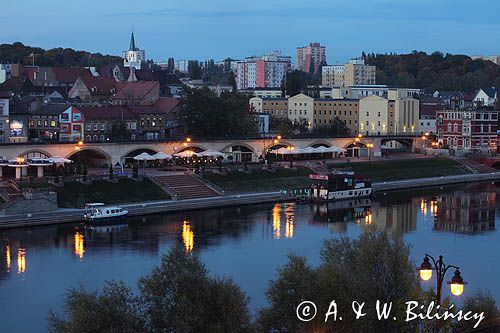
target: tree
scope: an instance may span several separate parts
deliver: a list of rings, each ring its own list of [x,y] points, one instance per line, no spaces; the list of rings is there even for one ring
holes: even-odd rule
[[[240,332],[250,326],[250,318],[248,308],[248,299],[232,281],[210,278],[206,269],[197,256],[193,254],[186,254],[182,247],[174,247],[162,260],[160,266],[154,269],[150,276],[140,279],[139,288],[149,329],[158,332]]]
[[[227,83],[227,84],[232,86],[232,91],[235,92],[237,91],[237,85],[234,73],[232,72],[234,71],[230,71],[228,76]]]
[[[350,131],[345,122],[340,119],[339,117],[335,117],[333,120],[332,124],[323,126],[320,126],[316,128],[315,132],[322,135],[335,136],[346,136],[350,135]]]
[[[464,313],[470,311],[473,313],[479,313],[484,312],[484,320],[479,324],[478,328],[484,328],[494,326],[499,324],[500,316],[500,311],[498,308],[495,300],[489,292],[484,292],[484,291],[472,296],[466,297],[463,303],[462,308]],[[459,321],[454,327],[455,331],[460,332],[468,332],[473,330],[475,325],[476,321]]]
[[[175,61],[173,57],[169,57],[171,58],[168,58],[167,63],[167,71],[170,73],[174,73],[175,71]]]
[[[321,265],[317,268],[312,268],[305,262],[305,258],[291,256],[288,263],[278,271],[278,278],[272,282],[266,293],[270,306],[259,313],[259,324],[264,331],[299,331],[303,330],[335,332],[405,332],[414,329],[411,323],[404,322],[405,314],[404,301],[417,299],[421,296],[414,265],[409,258],[409,247],[400,239],[393,239],[385,233],[367,232],[354,240],[346,238],[328,240],[324,242],[321,251]],[[368,314],[361,320],[355,320],[353,311],[342,311],[342,321],[324,323],[324,315],[332,300],[336,301],[339,309],[350,309],[353,300],[366,302],[364,310]],[[295,317],[295,307],[304,300],[315,301],[318,311],[322,315],[307,323],[301,322]],[[377,320],[375,306],[377,300],[394,303],[392,313],[399,320]]]
[[[241,137],[251,135],[257,133],[257,126],[253,115],[250,110],[247,96],[235,93],[229,94],[223,94],[219,97],[207,88],[197,89],[192,89],[186,88],[183,93],[183,101],[180,107],[180,116],[187,128],[190,135],[201,138],[230,137]]]
[[[146,332],[145,322],[140,315],[140,303],[138,298],[132,294],[130,289],[120,282],[106,282],[101,294],[87,291],[82,288],[74,289],[70,289],[67,293],[64,304],[65,316],[61,316],[51,311],[49,314],[49,331],[60,333],[93,332]]]
[[[126,140],[130,138],[130,133],[128,132],[126,123],[123,121],[118,120],[112,123],[110,134],[110,139],[113,140],[117,141]]]
[[[201,79],[202,74],[202,70],[199,62],[195,60],[192,60],[188,61],[188,73],[190,78],[193,79]]]
[[[174,246],[167,254],[162,257],[160,265],[152,270],[151,274],[140,279],[138,285],[139,295],[134,295],[122,282],[108,282],[101,293],[89,292],[83,289],[73,289],[68,292],[64,306],[65,313],[63,317],[51,312],[49,316],[49,331],[60,333],[127,332],[176,332],[180,333],[197,332],[247,332],[251,330],[250,316],[248,308],[248,298],[232,280],[209,277],[207,270],[195,254],[187,253],[179,246]]]

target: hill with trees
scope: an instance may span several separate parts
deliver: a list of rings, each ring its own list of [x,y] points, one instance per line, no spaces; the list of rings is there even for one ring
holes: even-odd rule
[[[97,67],[110,64],[120,64],[124,61],[121,57],[109,55],[104,55],[100,53],[93,53],[85,51],[79,51],[68,48],[55,48],[48,50],[41,48],[28,46],[18,42],[11,44],[0,44],[0,61],[5,62],[18,63],[30,66],[33,62],[33,54],[35,58],[34,63],[38,66],[62,66],[66,67],[77,66],[93,66]]]
[[[364,51],[362,56],[365,60],[367,64],[377,66],[376,79],[377,84],[384,84],[396,87],[408,87],[424,89],[430,92],[437,90],[460,90],[466,92],[472,92],[477,90],[481,87],[495,87],[500,88],[500,67],[491,61],[479,60],[472,60],[469,56],[463,55],[444,54],[440,52],[436,52],[429,54],[419,51],[414,51],[409,54],[365,54]]]

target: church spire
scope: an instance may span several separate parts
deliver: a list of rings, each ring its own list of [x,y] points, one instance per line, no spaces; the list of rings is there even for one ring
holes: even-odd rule
[[[134,33],[132,29],[130,41],[130,45],[129,50],[131,51],[135,51],[137,50],[135,44],[135,42]]]

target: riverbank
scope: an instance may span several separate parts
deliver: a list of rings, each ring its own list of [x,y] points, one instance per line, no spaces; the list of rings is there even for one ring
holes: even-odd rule
[[[362,174],[371,177],[374,182],[395,181],[409,179],[448,176],[455,175],[470,174],[470,170],[454,160],[444,158],[426,157],[428,158],[395,159],[371,161],[359,161],[355,159],[349,162],[340,162],[326,161],[328,169],[349,167],[357,174]],[[282,169],[272,172],[265,170],[253,170],[249,172],[235,172],[225,175],[207,173],[203,177],[212,183],[223,189],[227,193],[248,193],[278,191],[284,189],[307,187],[310,183],[309,174],[313,171],[308,167],[319,167],[323,169],[324,165],[314,161],[305,162],[297,161],[294,169]],[[280,162],[288,167],[289,162]]]
[[[150,214],[163,213],[233,206],[249,205],[262,203],[286,201],[292,198],[283,195],[279,192],[265,192],[261,193],[231,195],[196,199],[155,201],[151,201],[138,204],[128,204],[120,206],[129,211],[129,216],[140,216]],[[500,172],[496,172],[485,174],[472,174],[436,177],[373,183],[374,193],[381,193],[385,192],[457,184],[491,181],[500,181]],[[82,221],[82,217],[84,212],[82,209],[60,209],[53,212],[3,216],[0,216],[0,229],[5,228],[27,227],[74,222]]]

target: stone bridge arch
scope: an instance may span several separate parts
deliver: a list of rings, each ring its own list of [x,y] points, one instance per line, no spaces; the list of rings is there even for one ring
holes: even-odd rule
[[[37,148],[35,149],[31,149],[23,152],[18,156],[15,157],[22,157],[26,159],[35,157],[39,157],[46,158],[54,156],[46,150]]]
[[[70,159],[77,163],[84,163],[89,166],[96,167],[104,167],[105,165],[109,165],[112,161],[112,156],[107,152],[102,149],[94,147],[82,147],[81,149],[72,151],[65,156],[65,158]]]

